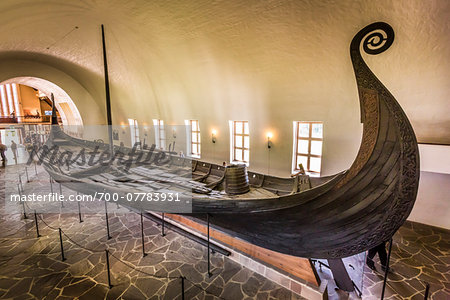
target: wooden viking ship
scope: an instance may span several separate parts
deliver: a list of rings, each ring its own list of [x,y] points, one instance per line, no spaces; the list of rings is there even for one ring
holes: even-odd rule
[[[200,222],[204,221],[208,215],[212,226],[232,236],[271,250],[295,256],[311,258],[342,258],[364,251],[390,239],[407,218],[415,202],[419,179],[419,157],[415,134],[404,112],[391,94],[371,71],[362,58],[360,48],[370,55],[379,54],[390,47],[394,39],[393,29],[386,23],[378,22],[364,28],[352,39],[350,51],[358,88],[363,128],[362,142],[355,161],[349,169],[333,176],[318,178],[303,176],[292,178],[282,178],[246,171],[244,167],[236,166],[225,167],[205,162],[168,155],[168,165],[149,168],[144,165],[133,165],[126,172],[115,164],[81,168],[75,162],[67,167],[51,164],[48,159],[44,159],[45,168],[55,180],[78,192],[93,193],[100,190],[113,193],[177,191],[192,200],[192,210],[184,214]],[[99,143],[69,137],[56,127],[52,131],[49,141],[52,145],[58,145],[60,149],[95,148]],[[134,205],[129,202],[118,200],[123,205]]]

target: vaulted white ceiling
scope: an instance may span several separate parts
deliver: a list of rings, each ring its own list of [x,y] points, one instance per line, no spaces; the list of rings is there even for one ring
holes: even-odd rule
[[[124,122],[128,116],[145,122],[155,117],[165,118],[167,122],[180,124],[185,118],[195,118],[212,125],[231,119],[264,120],[271,127],[291,134],[292,120],[323,120],[331,126],[328,132],[333,140],[350,133],[359,127],[359,108],[354,77],[349,54],[349,43],[356,32],[367,24],[377,21],[385,21],[395,29],[396,39],[391,49],[380,55],[367,58],[368,65],[399,101],[410,119],[420,142],[450,143],[450,2],[446,0],[376,1],[319,1],[297,0],[256,1],[238,0],[219,1],[201,0],[172,1],[120,0],[1,0],[0,5],[0,81],[19,76],[50,76],[51,71],[39,72],[47,68],[56,69],[80,84],[92,98],[92,109],[80,109],[83,119],[103,123],[103,116],[87,115],[104,111],[104,90],[100,24],[105,24],[110,73],[114,123]],[[28,75],[26,64],[32,66]]]

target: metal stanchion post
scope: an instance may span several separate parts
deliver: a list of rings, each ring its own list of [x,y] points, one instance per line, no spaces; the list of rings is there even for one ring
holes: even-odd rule
[[[62,194],[62,187],[61,183],[59,183],[60,197]],[[61,208],[64,208],[64,201],[65,200],[61,201]]]
[[[140,215],[141,219],[141,232],[142,244],[142,248],[143,256],[144,258],[147,254],[145,253],[145,249],[144,232],[143,215],[142,210]]]
[[[77,201],[79,214],[79,223],[82,223],[83,222],[82,218],[81,211],[80,201]]]
[[[28,218],[26,214],[25,201],[22,199],[21,200],[23,208],[23,213],[24,219],[28,219]],[[21,190],[20,191],[20,186],[18,183],[17,187],[18,185],[18,189],[19,197],[22,198]]]
[[[19,176],[19,182],[21,190],[24,191],[22,182],[20,173]]]
[[[51,192],[51,194],[53,194],[53,190],[52,181],[51,175],[49,179],[49,180]]]
[[[209,214],[207,214],[207,251],[208,269],[208,276],[211,277],[212,273],[210,271],[210,227]]]
[[[161,235],[164,236],[165,236],[165,215],[166,214],[162,213],[162,228]]]
[[[109,222],[108,216],[107,205],[107,201],[105,201],[105,214],[106,218],[107,234],[107,238],[108,240],[112,238],[110,235]]]
[[[59,229],[60,245],[61,251],[61,255],[62,261],[65,261],[64,253],[63,244],[62,236],[62,232],[61,228],[57,228]]]
[[[181,299],[183,300],[185,299],[184,290],[184,282],[185,278],[182,276],[180,276],[181,280]]]
[[[428,298],[430,286],[428,282],[425,282],[426,286],[424,297],[424,300],[427,300]]]
[[[40,237],[38,225],[38,220],[36,210],[34,210],[35,223],[36,227],[37,237],[38,238]]]
[[[392,243],[393,242],[392,238],[390,239],[388,255],[387,260],[385,272],[384,280],[382,289],[381,300],[385,299],[384,298],[385,291],[389,269],[390,255],[391,255]]]
[[[109,288],[112,288],[113,287],[111,283],[110,267],[109,258],[109,250],[107,249],[105,250],[106,254],[106,258],[107,270],[108,282]]]
[[[35,169],[35,175],[38,175],[37,168],[37,164],[35,161],[34,165]]]
[[[25,170],[27,181],[28,184],[30,182],[28,173],[27,168],[28,167],[25,167]]]

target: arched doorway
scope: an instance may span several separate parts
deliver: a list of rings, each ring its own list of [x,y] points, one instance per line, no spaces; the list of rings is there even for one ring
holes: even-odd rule
[[[83,129],[83,122],[79,110],[67,92],[57,85],[45,79],[34,77],[15,77],[4,81],[0,82],[0,140],[2,144],[6,146],[8,150],[5,154],[9,164],[24,163],[27,159],[27,147],[35,145],[42,145],[47,139],[50,129],[53,102],[50,100],[53,93],[59,124],[63,126],[64,131],[68,134],[78,136]]]
[[[69,95],[61,88],[57,85],[47,80],[35,77],[16,77],[4,81],[0,83],[0,85],[10,85],[12,84],[28,86],[37,90],[49,98],[52,93],[54,94],[56,108],[58,111],[61,118],[62,124],[65,127],[73,126],[78,127],[83,125],[82,119],[78,109]],[[21,115],[21,113],[17,112],[16,113],[17,116]]]

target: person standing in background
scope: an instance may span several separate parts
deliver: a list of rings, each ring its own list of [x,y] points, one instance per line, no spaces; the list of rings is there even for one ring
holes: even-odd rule
[[[5,151],[7,150],[7,146],[1,143],[0,144],[0,155],[2,159],[2,165],[5,166],[6,162],[7,158],[6,160]]]
[[[375,271],[376,271],[375,264],[373,260],[374,256],[378,253],[382,270],[384,271],[386,270],[387,262],[386,242],[384,242],[379,245],[373,248],[368,251],[368,255],[366,261],[367,266],[371,269]]]
[[[17,144],[13,141],[11,141],[11,149],[13,153],[14,159],[17,165]]]

